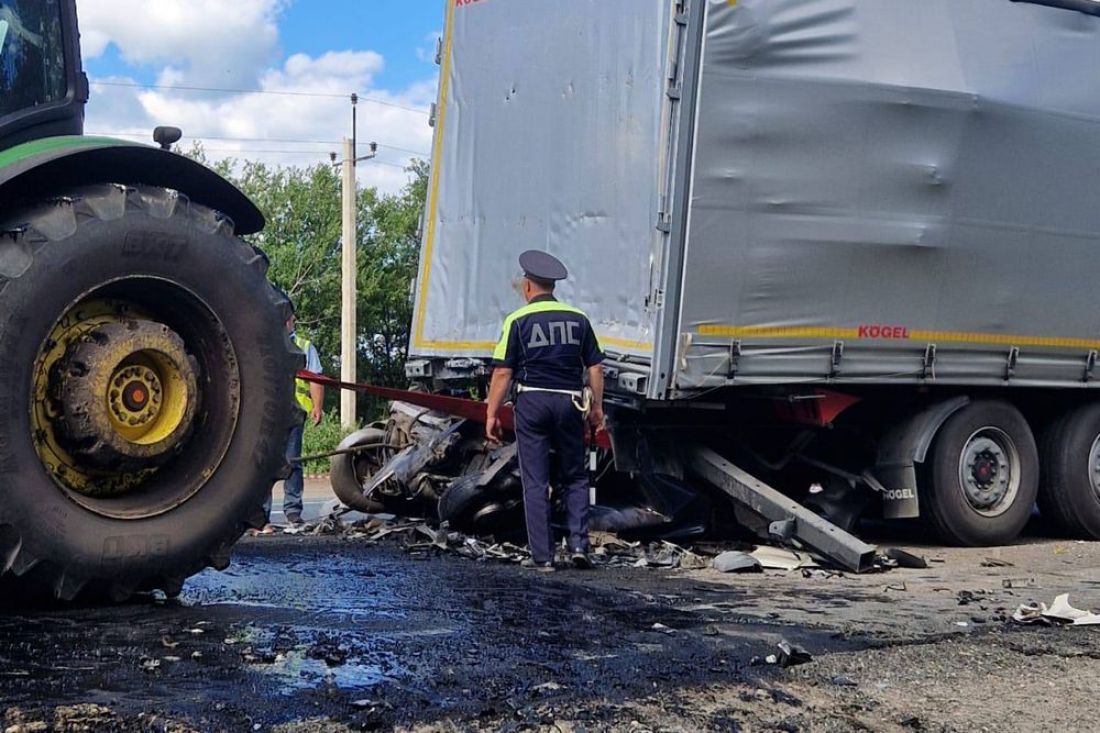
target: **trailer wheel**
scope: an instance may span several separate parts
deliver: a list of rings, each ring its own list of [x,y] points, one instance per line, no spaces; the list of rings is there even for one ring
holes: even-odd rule
[[[1038,502],[1042,515],[1063,531],[1078,537],[1089,539],[1100,539],[1100,404],[1094,403],[1072,410],[1051,424],[1044,432],[1041,446],[1043,470]]]
[[[978,401],[968,405],[952,416],[942,427],[936,437],[919,486],[922,513],[944,540],[958,545],[979,546],[1005,544],[1017,537],[1025,525],[1037,495],[1039,466],[1036,444],[1027,422],[1016,408],[1002,401]]]
[[[338,450],[346,450],[358,447],[371,447],[356,453],[333,456],[330,461],[330,483],[334,493],[344,504],[352,509],[367,513],[381,512],[384,508],[382,502],[366,497],[363,492],[363,481],[373,475],[384,463],[387,438],[386,430],[369,427],[352,433],[338,445]]]
[[[134,591],[157,589],[178,594],[184,579],[207,566],[226,567],[231,546],[247,527],[264,523],[263,501],[285,463],[284,446],[295,417],[293,375],[302,359],[284,331],[290,304],[266,280],[267,257],[236,237],[227,218],[163,188],[93,185],[8,211],[0,227],[0,352],[4,361],[0,392],[0,575],[26,592],[69,600],[79,595],[124,599]]]

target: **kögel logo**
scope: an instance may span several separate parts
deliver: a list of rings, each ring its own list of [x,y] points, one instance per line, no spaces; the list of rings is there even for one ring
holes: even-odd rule
[[[858,338],[863,339],[910,339],[908,327],[889,325],[877,325],[861,325],[858,329]]]
[[[488,0],[454,0],[455,5],[457,8],[461,8],[477,4],[480,4]]]

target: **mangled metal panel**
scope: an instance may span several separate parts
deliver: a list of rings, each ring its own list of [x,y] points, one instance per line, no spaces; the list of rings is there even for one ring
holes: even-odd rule
[[[540,0],[450,0],[441,57],[442,68],[432,172],[416,292],[411,352],[414,356],[490,356],[504,316],[522,303],[512,285],[519,272],[516,257],[525,249],[542,248],[562,258],[572,273],[561,289],[561,297],[588,312],[606,349],[648,356],[652,350],[647,295],[650,289],[650,257],[659,236],[655,228],[661,163],[660,145],[672,7],[670,0],[574,0],[565,4]]]
[[[707,0],[691,196],[677,337],[674,348],[680,388],[825,379],[899,383],[934,378],[940,382],[1084,385],[1100,345],[1100,314],[1093,297],[1100,261],[1100,18],[1066,10],[998,0]]]

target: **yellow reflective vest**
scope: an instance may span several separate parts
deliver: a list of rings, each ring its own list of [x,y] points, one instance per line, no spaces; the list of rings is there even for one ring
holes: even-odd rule
[[[313,403],[310,390],[310,383],[301,379],[296,379],[296,390],[295,397],[298,404],[306,413],[307,415],[311,413],[313,408]],[[312,345],[310,341],[296,333],[294,340],[295,344],[303,353],[308,355]]]

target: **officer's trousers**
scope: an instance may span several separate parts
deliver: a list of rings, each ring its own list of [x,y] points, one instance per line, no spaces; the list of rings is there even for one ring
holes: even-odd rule
[[[519,461],[524,494],[527,533],[532,559],[539,563],[552,562],[554,555],[550,494],[550,450],[556,451],[559,463],[558,490],[562,491],[566,509],[570,551],[588,552],[588,536],[589,481],[585,467],[584,416],[576,409],[569,395],[555,393],[525,392],[518,395],[514,411]]]

